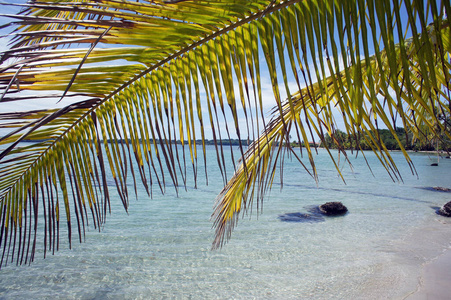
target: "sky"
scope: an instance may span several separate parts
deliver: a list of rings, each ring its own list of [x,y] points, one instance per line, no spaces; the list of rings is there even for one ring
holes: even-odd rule
[[[5,112],[20,111],[47,108],[52,108],[63,107],[75,101],[84,100],[81,98],[66,98],[57,104],[58,99],[44,99],[25,101],[18,101],[11,103],[0,103],[0,112]],[[264,107],[264,111],[268,113],[275,103],[272,88],[267,69],[263,67],[262,70],[262,91]],[[9,29],[0,29],[0,33],[3,37],[0,38],[0,51],[3,51],[7,49],[7,37],[4,36],[9,33]],[[6,5],[0,5],[0,12],[3,14],[14,14],[18,12],[20,8]],[[283,86],[282,76],[279,75],[279,82],[282,99],[286,98],[285,88]],[[288,80],[290,88],[293,91],[297,90],[297,86],[293,76],[290,76]],[[0,24],[4,24],[13,19],[2,17],[0,15]],[[9,0],[8,3],[24,3],[24,0]],[[235,78],[235,94],[239,96],[239,90],[237,85],[237,81]],[[244,114],[240,113],[240,123],[244,124]],[[370,51],[374,51],[371,42],[369,46]],[[232,138],[237,138],[232,130]],[[207,134],[207,138],[212,138],[211,134]],[[231,117],[228,117],[229,122],[233,120]],[[206,106],[203,108],[205,113],[207,110]],[[0,135],[4,134],[0,128]],[[263,54],[261,53],[261,60],[263,60]],[[313,61],[310,66],[311,68],[313,65]]]
[[[70,101],[63,101],[57,105],[55,99],[41,99],[37,101],[28,100],[22,101],[16,101],[12,103],[5,102],[1,103],[0,101],[0,112],[9,112],[31,110],[40,109],[44,107],[63,107],[69,104]],[[0,28],[0,53],[9,49],[9,40],[11,36],[11,28]],[[18,13],[21,8],[16,6],[6,5],[0,5],[0,14],[6,14],[13,15]],[[6,17],[0,15],[0,25],[6,24],[13,21],[14,19]],[[25,0],[7,0],[6,4],[7,3],[25,3]],[[31,92],[28,94],[35,94],[35,92]],[[1,130],[0,133],[1,136]]]
[[[0,102],[0,112],[13,112],[49,108],[62,108],[74,102],[83,100],[83,97],[75,97],[71,98],[64,98],[61,102],[57,103],[59,98],[32,100],[26,100],[10,102]],[[262,74],[262,91],[264,108],[267,113],[275,104],[272,89],[267,70],[263,67]],[[10,28],[2,28],[0,31],[0,52],[9,49],[8,43],[11,30]],[[0,14],[15,14],[19,12],[21,8],[16,6],[4,5],[0,5]],[[5,24],[15,20],[12,18],[4,17],[0,16],[0,25]],[[235,95],[239,95],[238,81],[235,78]],[[240,124],[245,124],[244,114],[240,114]],[[37,93],[34,91],[24,91],[24,95],[32,95]],[[24,0],[14,0],[12,1],[8,1],[8,3],[24,3]],[[235,130],[231,130],[231,138],[236,138]],[[5,129],[0,129],[0,135],[3,135],[8,131]],[[281,90],[283,99],[286,98],[286,94],[282,88]],[[295,84],[294,80],[290,82],[290,86],[294,88],[296,84]],[[204,114],[208,113],[206,104],[203,108]],[[211,139],[212,137],[211,133],[206,132],[207,138]],[[233,120],[230,116],[230,114],[225,114],[228,116],[228,120]],[[224,127],[224,120],[220,122]],[[99,43],[98,47],[103,47]],[[263,54],[261,53],[261,59],[263,58]],[[200,137],[200,132],[198,132],[198,136]],[[244,125],[243,128],[247,128]]]

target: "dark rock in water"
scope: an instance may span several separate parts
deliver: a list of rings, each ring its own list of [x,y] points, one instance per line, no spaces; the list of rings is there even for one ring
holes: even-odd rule
[[[451,189],[443,187],[439,187],[437,186],[432,188],[435,190],[445,192],[451,192]]]
[[[444,206],[439,209],[437,213],[440,215],[447,217],[451,217],[451,201],[447,203]]]
[[[288,213],[277,216],[279,217],[277,218],[283,222],[313,223],[325,221],[324,215],[333,216],[337,216],[345,214],[347,212],[347,208],[340,202],[329,202],[319,206],[315,205],[303,207],[307,209],[307,213],[298,212],[292,213]]]
[[[319,210],[324,214],[330,216],[334,216],[341,215],[345,214],[348,210],[341,202],[328,202],[319,206]]]
[[[291,222],[308,223],[323,222],[325,218],[320,215],[310,214],[298,212],[294,213],[289,213],[283,214],[278,216],[278,219],[284,222]]]
[[[431,166],[438,166],[438,163],[432,163]]]
[[[450,159],[450,156],[447,156],[444,158],[449,159]]]
[[[436,192],[451,192],[451,189],[449,188],[436,186],[434,187],[417,187],[424,190],[426,190]]]

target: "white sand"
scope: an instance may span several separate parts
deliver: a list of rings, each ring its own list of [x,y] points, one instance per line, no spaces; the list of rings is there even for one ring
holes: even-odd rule
[[[409,232],[400,240],[393,241],[378,251],[385,251],[390,254],[391,259],[385,263],[375,267],[374,272],[356,292],[352,299],[375,299],[440,300],[451,300],[451,218],[436,216],[425,223],[424,227]]]
[[[412,300],[424,300],[422,299],[446,300],[451,299],[451,250],[447,250],[441,255],[424,265],[420,276],[417,290],[412,294],[405,299]]]
[[[410,244],[411,249],[409,254],[405,253],[410,257],[409,261],[414,257],[420,264],[420,268],[418,274],[408,274],[410,278],[417,277],[416,288],[406,295],[403,299],[412,300],[423,300],[427,299],[432,300],[451,300],[451,218],[445,218],[437,215],[435,222],[424,228],[420,231],[415,233],[405,241],[407,246]]]

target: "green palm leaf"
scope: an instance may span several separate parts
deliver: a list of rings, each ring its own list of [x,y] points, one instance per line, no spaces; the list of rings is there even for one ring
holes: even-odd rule
[[[289,144],[285,127],[290,128],[297,125],[299,113],[305,110],[314,117],[327,106],[332,105],[338,107],[342,115],[346,116],[345,120],[353,120],[345,124],[350,132],[355,132],[366,140],[367,144],[376,152],[381,163],[391,175],[393,179],[401,179],[389,152],[379,136],[372,118],[374,116],[380,118],[393,134],[397,138],[390,116],[386,111],[403,113],[406,107],[406,127],[417,136],[424,134],[416,124],[429,122],[432,127],[433,121],[415,117],[413,107],[419,107],[423,101],[432,101],[449,113],[449,96],[440,93],[427,95],[422,98],[409,97],[407,90],[403,90],[397,95],[403,102],[400,111],[396,101],[371,84],[372,74],[366,70],[370,69],[377,74],[382,74],[375,56],[329,77],[322,82],[329,88],[325,94],[318,83],[302,89],[282,106],[282,114],[275,113],[272,122],[267,126],[264,134],[250,146],[246,153],[242,166],[228,183],[219,196],[214,215],[216,228],[216,239],[213,247],[220,247],[233,228],[241,211],[246,211],[251,205],[254,195],[254,190],[257,189],[257,200],[261,201],[261,197],[271,185],[275,175],[277,160],[273,158],[275,152],[278,157],[282,150],[293,151],[293,149],[279,147],[284,143]],[[401,48],[398,44],[395,49],[399,73],[398,77],[386,83],[393,89],[407,77],[416,77],[419,63],[418,51],[411,39],[406,41],[405,53],[409,56],[408,67],[402,68]],[[346,96],[347,92],[352,88],[353,81],[349,82],[343,81],[341,85],[336,84],[337,79],[346,77],[345,72],[355,73],[354,69],[359,67],[362,97],[369,102],[353,111],[346,109],[353,104]],[[446,69],[439,69],[435,70],[440,86],[444,87],[448,84],[450,61],[441,61],[441,57],[433,57],[437,63],[445,65]],[[334,123],[329,123],[326,111],[321,119],[322,127],[334,138]],[[420,95],[423,85],[413,81],[408,90],[413,94]],[[387,96],[386,107],[382,107],[380,102],[376,97],[370,98],[369,94]],[[414,168],[402,143],[398,140],[402,150],[409,164]],[[449,37],[451,33],[449,27],[445,26],[440,34]],[[451,45],[448,41],[443,44],[448,53],[451,49]],[[319,134],[319,127],[312,122],[313,129]],[[329,152],[330,157],[340,171],[333,155]],[[361,121],[357,123],[355,115],[361,116]],[[433,115],[432,112],[423,112],[423,115]],[[382,57],[388,58],[385,52],[381,52]],[[319,135],[324,143],[324,135]],[[439,126],[445,126],[441,123],[434,123]],[[315,174],[314,164],[311,172]],[[339,89],[345,90],[343,95]],[[298,124],[301,129],[303,124]]]
[[[419,139],[426,138],[426,129],[444,130],[438,114],[450,115],[450,34],[448,18],[450,7],[447,1],[439,3],[374,1],[167,1],[135,2],[102,0],[91,2],[32,1],[23,5],[23,13],[10,16],[13,20],[10,26],[17,27],[10,48],[1,57],[0,85],[3,102],[50,97],[84,99],[62,109],[0,114],[0,128],[10,128],[10,132],[0,139],[5,148],[0,155],[0,202],[2,265],[9,261],[20,263],[33,261],[38,234],[44,236],[44,251],[55,251],[58,247],[60,222],[67,222],[70,242],[74,226],[82,242],[85,228],[91,221],[95,228],[100,228],[109,209],[110,194],[106,178],[110,172],[125,210],[129,204],[130,193],[127,182],[140,180],[150,196],[155,184],[164,193],[168,177],[176,188],[186,185],[187,165],[191,165],[195,180],[198,174],[197,160],[201,151],[205,154],[206,132],[211,132],[216,148],[218,164],[227,183],[218,200],[213,216],[217,231],[214,247],[220,246],[230,234],[240,212],[247,211],[255,197],[259,203],[274,179],[277,165],[284,158],[284,144],[289,144],[290,133],[305,141],[315,138],[324,141],[327,133],[333,138],[338,123],[342,122],[346,130],[356,141],[365,140],[378,155],[381,162],[394,179],[401,179],[386,147],[380,140],[376,129],[383,125],[393,133],[399,121]],[[240,144],[241,162],[228,182],[223,140],[234,136],[254,141],[247,150]],[[271,120],[265,120],[261,78],[267,68],[274,96],[274,107]],[[316,179],[313,150],[307,144],[308,165],[297,156],[307,171]],[[291,77],[295,80],[296,92],[292,91]],[[195,144],[200,134],[202,150]],[[182,141],[182,150],[176,146],[177,139]],[[25,139],[37,142],[24,144]],[[340,114],[332,113],[337,107]]]

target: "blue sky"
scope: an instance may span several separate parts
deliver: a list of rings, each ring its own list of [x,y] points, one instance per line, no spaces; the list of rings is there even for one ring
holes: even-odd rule
[[[42,99],[31,101],[22,101],[11,103],[0,103],[0,111],[2,112],[19,111],[44,108],[63,107],[71,103],[75,100],[81,100],[83,99],[65,98],[60,103],[56,103],[58,99],[50,99],[42,100]],[[275,104],[270,80],[269,79],[268,70],[262,65],[262,92],[264,104],[264,109],[267,113]],[[0,10],[2,14],[14,14],[18,12],[20,8],[6,5],[0,5]],[[290,88],[292,92],[297,90],[297,86],[293,76],[291,74],[288,79]],[[286,96],[286,93],[284,92],[282,76],[281,77],[279,72],[279,84],[283,100]],[[6,42],[7,38],[5,37],[0,39],[0,51],[7,50]],[[12,20],[11,18],[0,17],[0,24],[4,24]],[[307,55],[310,62],[310,66],[312,69],[313,63],[311,53],[308,51]],[[5,35],[9,33],[9,29],[0,29],[0,35]],[[11,0],[7,3],[24,3],[23,0]],[[369,44],[369,53],[374,52],[372,41]],[[244,114],[240,113],[240,123],[244,124]],[[238,86],[235,86],[235,90],[237,97],[239,94]],[[404,21],[406,17],[405,13],[401,12]],[[229,121],[234,120],[229,116],[231,115],[227,113]],[[261,61],[263,61],[263,52],[261,55]],[[360,45],[362,46],[362,40],[359,40]],[[211,134],[206,137],[211,139]],[[401,26],[405,29],[405,23]],[[236,138],[233,133],[232,138]],[[237,83],[236,78],[234,83]],[[206,112],[206,105],[204,110]],[[361,48],[363,52],[363,47]]]

